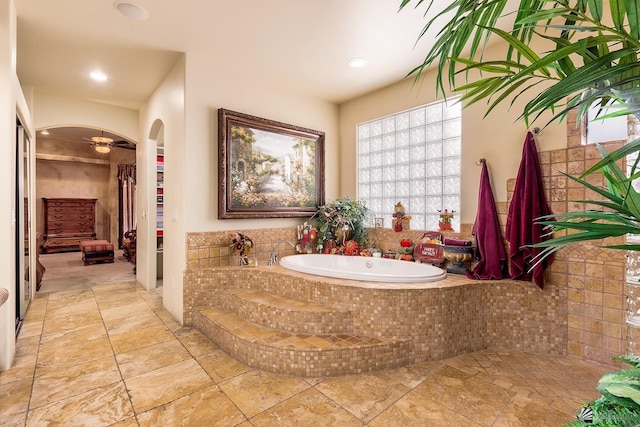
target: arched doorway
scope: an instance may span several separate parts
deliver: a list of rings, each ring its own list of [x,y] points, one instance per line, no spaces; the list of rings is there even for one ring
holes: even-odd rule
[[[95,238],[108,241],[114,244],[114,259],[119,262],[122,276],[115,274],[106,277],[108,281],[135,280],[132,266],[124,258],[119,243],[121,234],[119,201],[118,164],[136,164],[136,147],[135,142],[113,131],[95,126],[49,126],[38,131],[36,135],[35,154],[35,196],[36,214],[32,223],[36,230],[37,245],[44,248],[45,239],[50,233],[47,229],[43,199],[78,199],[95,200],[93,224]],[[77,245],[70,241],[69,245],[47,247],[46,253],[40,257],[44,261],[49,255],[62,254],[70,256],[74,263],[81,263],[82,258]],[[75,287],[82,286],[80,278],[86,279],[86,286],[90,286],[98,280],[97,269],[85,268],[80,267],[82,274],[77,274],[78,280],[69,285]],[[42,292],[57,290],[61,283],[53,283],[52,280],[64,281],[63,277],[56,277],[52,269],[48,269],[43,278],[43,283],[51,285],[48,290],[46,285]]]

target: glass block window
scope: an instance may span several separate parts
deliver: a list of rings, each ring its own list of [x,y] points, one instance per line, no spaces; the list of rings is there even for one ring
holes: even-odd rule
[[[597,113],[600,108],[598,103],[596,103],[591,106],[587,112],[587,144],[601,143],[605,142],[625,140],[627,139],[627,120],[626,116],[612,117],[604,119],[597,119]],[[605,108],[602,114],[603,115],[614,112]]]
[[[461,107],[456,97],[446,101],[441,101],[357,125],[358,165],[358,198],[366,203],[376,218],[383,218],[385,227],[390,227],[395,203],[401,202],[411,217],[410,228],[420,230],[438,230],[439,211],[446,209],[456,212],[453,223],[454,230],[459,230],[461,170]]]

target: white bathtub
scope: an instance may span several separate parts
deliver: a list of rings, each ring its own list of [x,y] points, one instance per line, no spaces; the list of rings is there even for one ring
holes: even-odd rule
[[[446,273],[441,269],[431,265],[391,259],[355,256],[311,254],[284,256],[278,264],[288,269],[300,272],[329,277],[364,281],[383,282],[406,283],[431,282],[446,278]]]

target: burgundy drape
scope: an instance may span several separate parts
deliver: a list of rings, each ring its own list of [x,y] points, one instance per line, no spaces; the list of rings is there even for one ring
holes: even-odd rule
[[[535,224],[537,218],[552,213],[545,196],[539,159],[533,134],[528,131],[524,144],[522,157],[508,214],[506,228],[506,237],[509,244],[510,273],[512,279],[527,281],[533,280],[539,288],[543,289],[544,279],[544,269],[553,261],[552,257],[547,258],[544,262],[539,263],[532,269],[536,256],[542,252],[543,248],[534,248],[530,246],[543,241],[543,229],[541,225]]]
[[[487,168],[486,162],[482,160],[482,168],[480,180],[477,215],[472,229],[472,233],[475,237],[476,241],[476,250],[479,261],[472,271],[466,273],[468,278],[477,279],[503,279],[507,274],[507,260],[505,248],[494,198]]]

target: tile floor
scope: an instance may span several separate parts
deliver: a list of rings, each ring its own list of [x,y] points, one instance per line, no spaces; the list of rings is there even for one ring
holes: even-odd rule
[[[571,358],[509,351],[487,350],[442,361],[421,364],[369,374],[324,378],[301,378],[278,375],[249,368],[231,358],[196,330],[181,327],[162,306],[162,297],[158,292],[144,290],[132,280],[39,294],[31,306],[18,339],[16,362],[10,370],[0,373],[0,426],[62,425],[67,426],[330,426],[334,427],[351,426],[559,426],[571,420],[581,403],[599,397],[595,385],[603,373],[616,368]]]

